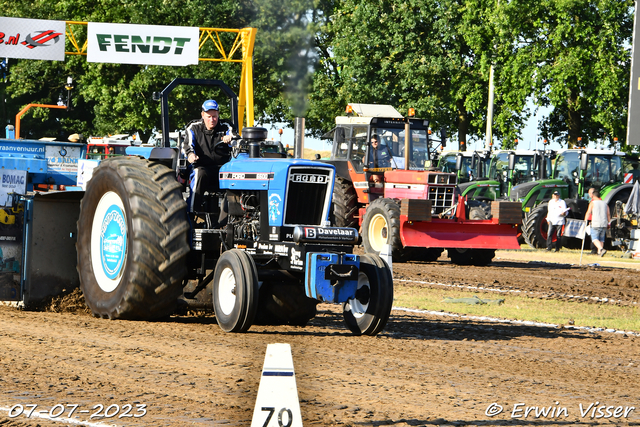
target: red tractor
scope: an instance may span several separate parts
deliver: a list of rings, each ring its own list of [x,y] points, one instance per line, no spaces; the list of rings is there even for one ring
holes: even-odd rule
[[[360,227],[366,253],[379,253],[387,243],[391,246],[393,259],[397,261],[415,260],[435,261],[446,248],[452,263],[463,265],[486,265],[492,261],[496,249],[520,249],[517,239],[517,225],[521,223],[521,206],[517,203],[503,201],[489,203],[462,198],[457,187],[457,174],[440,172],[431,166],[435,154],[427,120],[403,116],[391,106],[366,104],[349,104],[346,116],[336,117],[336,127],[326,136],[333,139],[332,159],[327,161],[335,166],[337,176],[334,188],[333,207],[333,220],[337,226]],[[373,149],[370,140],[378,138],[377,149]],[[439,141],[444,145],[446,135],[442,130]]]

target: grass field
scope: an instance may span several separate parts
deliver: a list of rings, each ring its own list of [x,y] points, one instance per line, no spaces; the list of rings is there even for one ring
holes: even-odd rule
[[[402,286],[401,282],[396,282],[394,288],[394,305],[401,307],[438,311],[477,316],[484,316],[503,319],[519,320],[549,323],[559,325],[570,325],[640,332],[640,319],[638,307],[626,307],[603,303],[599,304],[589,304],[576,301],[564,301],[549,299],[530,298],[511,295],[481,293],[477,294],[449,289],[419,289]],[[463,302],[447,302],[447,299],[462,299],[466,301],[475,296],[482,300],[505,300],[500,304],[477,304],[473,305]]]
[[[505,319],[541,322],[559,325],[570,325],[640,332],[640,309],[636,306],[619,306],[607,303],[588,303],[553,299],[533,298],[511,294],[491,293],[474,293],[453,289],[414,288],[403,285],[403,281],[396,281],[394,285],[394,306],[439,311],[475,316],[484,316]],[[533,249],[524,244],[520,250],[497,251],[494,261],[511,260],[526,262],[545,262],[588,267],[600,266],[608,267],[640,269],[640,259],[625,258],[621,251],[610,251],[603,257],[592,255],[587,251],[563,248],[559,253]],[[483,300],[505,299],[501,305],[488,304],[476,304],[444,302],[448,299],[470,298],[476,296]]]

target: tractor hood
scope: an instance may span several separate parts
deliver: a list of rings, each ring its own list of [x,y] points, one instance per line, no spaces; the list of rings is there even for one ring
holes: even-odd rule
[[[539,182],[533,181],[531,182],[525,183],[514,186],[511,191],[510,198],[511,201],[522,201],[530,192],[534,188],[540,184]]]
[[[329,179],[332,183],[335,173],[334,165],[303,159],[251,158],[243,153],[236,158],[222,166],[220,170],[220,188],[232,190],[254,190],[285,189],[291,168],[301,172],[290,178],[304,182],[314,182]],[[317,170],[323,174],[313,174]]]
[[[299,225],[314,226],[323,226],[328,221],[335,174],[335,169],[333,165],[316,161],[296,159],[252,158],[245,154],[241,155],[222,166],[220,170],[220,189],[237,192],[256,191],[266,191],[268,215],[269,226],[274,228],[272,234],[277,234],[278,227],[291,227]]]

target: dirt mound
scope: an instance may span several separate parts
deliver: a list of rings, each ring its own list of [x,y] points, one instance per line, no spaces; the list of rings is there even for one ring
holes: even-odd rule
[[[64,313],[91,314],[91,312],[85,303],[84,297],[80,288],[76,288],[69,293],[57,296],[52,298],[51,301],[44,304],[43,311],[59,313]]]

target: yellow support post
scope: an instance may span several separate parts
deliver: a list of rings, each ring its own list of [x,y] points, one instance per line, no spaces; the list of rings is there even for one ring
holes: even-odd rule
[[[254,122],[253,89],[253,78],[252,67],[254,43],[257,30],[256,28],[243,28],[242,47],[242,53],[243,59],[238,108],[240,125],[243,123],[244,111],[247,113],[246,122],[249,127],[253,126]]]

